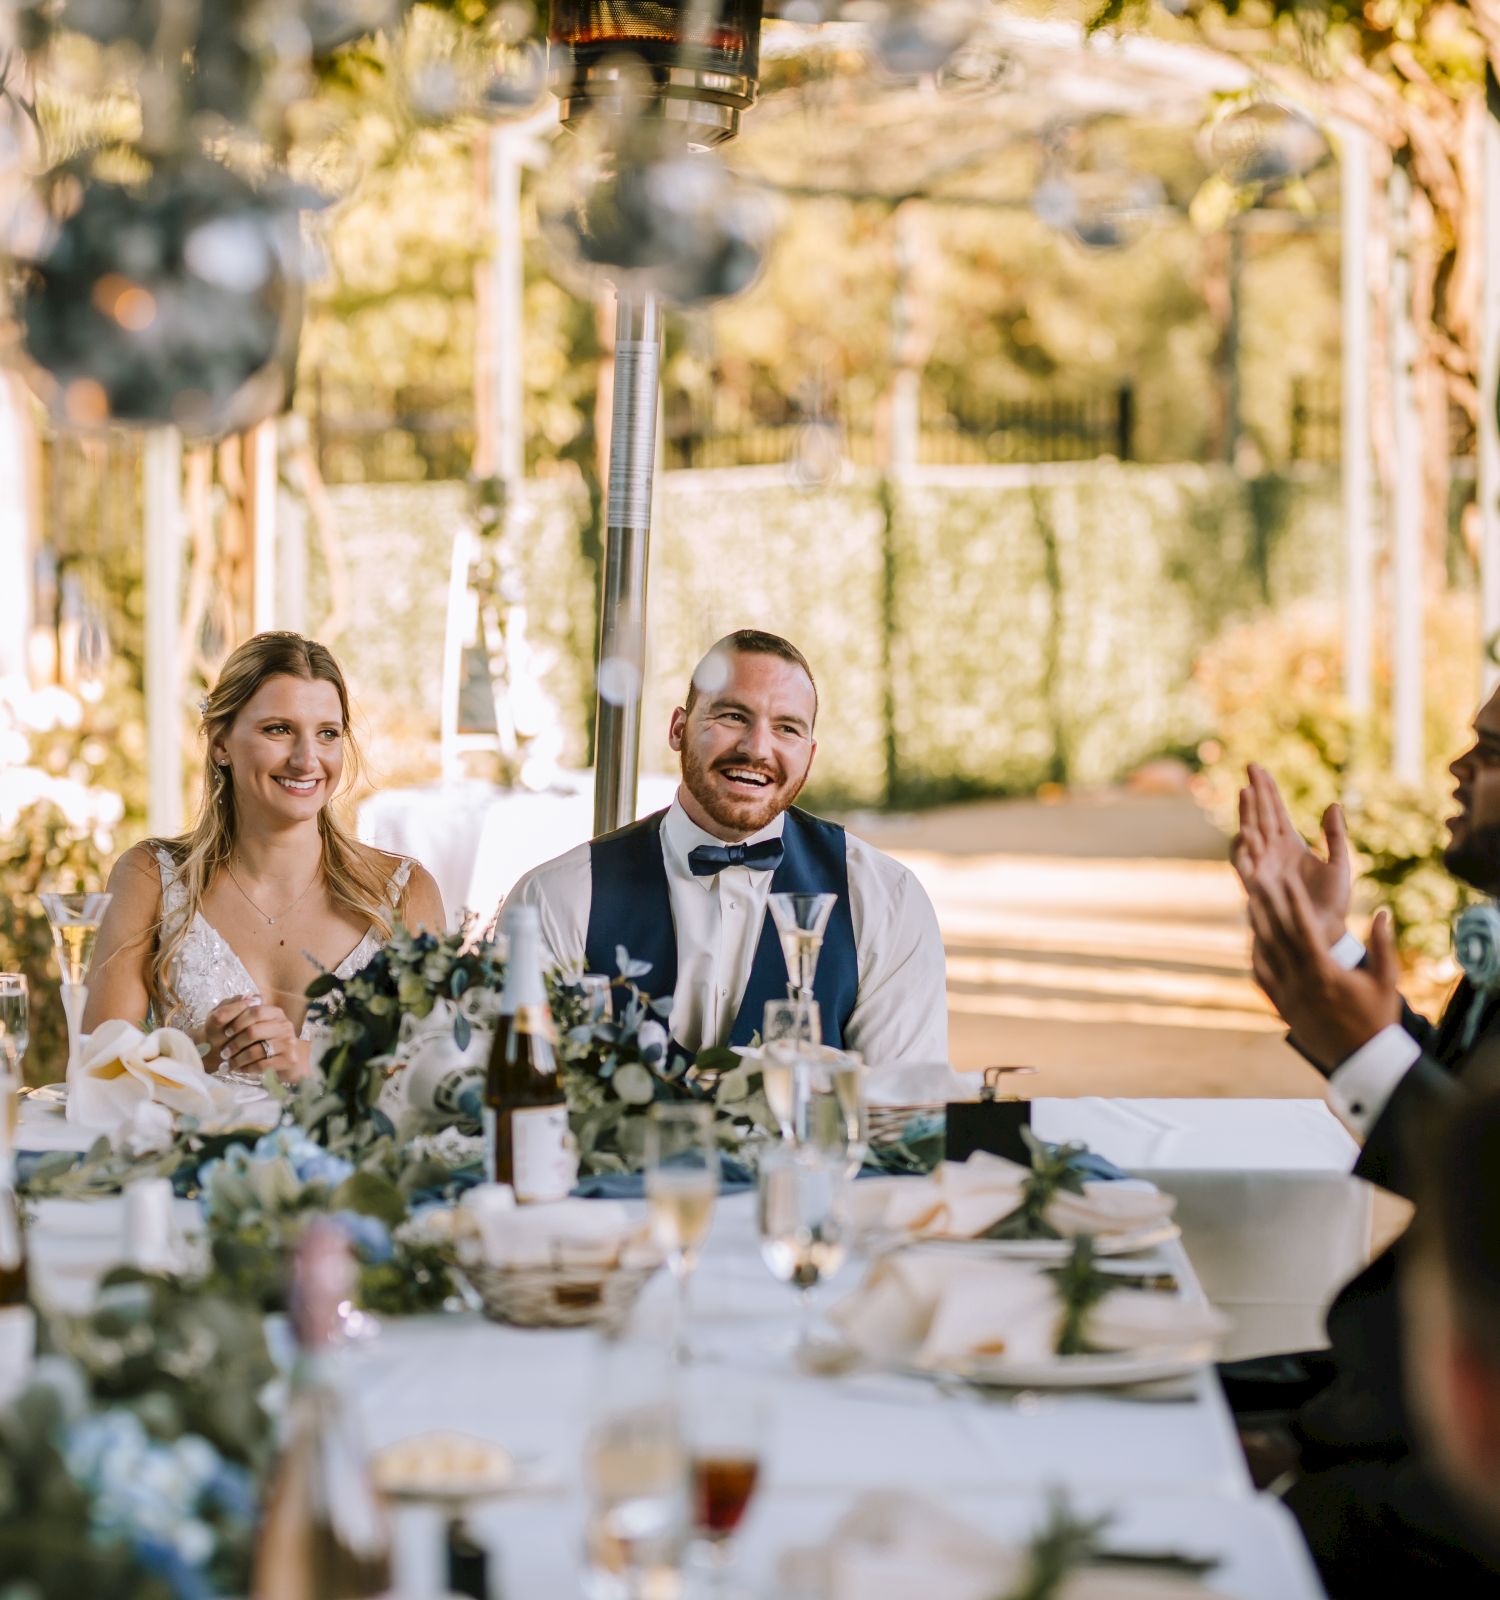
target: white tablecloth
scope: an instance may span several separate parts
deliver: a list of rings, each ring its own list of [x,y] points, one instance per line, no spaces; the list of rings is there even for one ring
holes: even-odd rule
[[[1047,1486],[1065,1486],[1081,1509],[1115,1511],[1113,1542],[1218,1555],[1214,1586],[1238,1600],[1315,1600],[1320,1591],[1300,1538],[1281,1507],[1253,1494],[1217,1382],[1207,1371],[1176,1401],[1140,1401],[1081,1394],[1045,1395],[1023,1404],[939,1391],[920,1379],[864,1374],[821,1380],[796,1373],[782,1347],[792,1327],[794,1296],[763,1268],[755,1242],[752,1197],[721,1201],[695,1287],[694,1340],[705,1364],[755,1373],[772,1408],[760,1499],[743,1534],[744,1573],[764,1600],[778,1595],[770,1574],[787,1544],[820,1538],[862,1489],[897,1487],[940,1498],[995,1532],[1022,1534],[1038,1517]],[[372,1448],[433,1428],[449,1428],[500,1442],[528,1462],[529,1491],[479,1510],[471,1523],[498,1559],[499,1592],[518,1597],[578,1594],[582,1442],[598,1392],[599,1341],[588,1331],[517,1330],[466,1315],[389,1321],[380,1337],[344,1353],[344,1382]],[[40,1293],[81,1303],[88,1269],[100,1272],[119,1253],[119,1202],[43,1203],[30,1237]],[[409,1579],[433,1572],[436,1526],[420,1513],[404,1517],[400,1566]],[[1187,1256],[1174,1244],[1147,1261],[1173,1270],[1190,1296],[1199,1293]],[[638,1319],[658,1322],[671,1287],[664,1274],[652,1283]]]
[[[570,774],[566,791],[539,793],[507,790],[475,780],[380,792],[359,808],[359,838],[382,849],[416,858],[436,879],[451,922],[456,925],[465,909],[490,918],[504,895],[525,872],[591,838],[593,831],[592,773]],[[676,778],[649,774],[639,779],[637,815],[646,815],[669,804],[676,789]]]
[[[1039,1136],[1056,1141],[1077,1140],[1176,1196],[1185,1243],[1209,1298],[1234,1320],[1225,1358],[1322,1347],[1326,1308],[1339,1287],[1364,1265],[1370,1253],[1372,1190],[1350,1174],[1359,1147],[1321,1100],[1117,1099],[1083,1097],[1032,1101],[1032,1124]]]

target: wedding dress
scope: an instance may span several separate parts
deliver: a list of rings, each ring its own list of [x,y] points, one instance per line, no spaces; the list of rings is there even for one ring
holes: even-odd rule
[[[212,1009],[228,998],[256,992],[258,986],[222,935],[198,911],[172,963],[171,981],[178,1002],[160,1024],[192,1032],[201,1029]],[[164,847],[154,848],[162,880],[163,932],[186,911],[187,886],[179,880],[176,862]],[[381,947],[381,936],[373,927],[333,970],[337,978],[349,978],[367,964]],[[414,858],[402,858],[388,882],[387,893],[393,910],[414,864]],[[299,1037],[309,1038],[309,1020],[305,1018]]]

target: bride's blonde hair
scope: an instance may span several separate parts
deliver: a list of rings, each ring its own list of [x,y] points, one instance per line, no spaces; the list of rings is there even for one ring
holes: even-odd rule
[[[327,647],[290,631],[258,633],[239,646],[223,664],[217,683],[201,705],[204,752],[203,787],[199,813],[191,831],[173,839],[147,841],[171,853],[187,901],[168,927],[164,920],[147,973],[147,987],[154,1016],[167,1017],[177,1000],[169,974],[214,875],[228,863],[239,833],[233,782],[214,758],[214,746],[228,735],[239,713],[266,681],[279,675],[332,684],[338,695],[346,754],[343,776],[345,786],[358,772],[361,759],[351,731],[348,692],[339,666]],[[318,814],[325,884],[334,903],[389,936],[393,929],[392,908],[387,897],[387,876],[371,853],[365,851],[338,819],[331,799]],[[404,914],[407,891],[403,885],[393,910],[397,918]]]

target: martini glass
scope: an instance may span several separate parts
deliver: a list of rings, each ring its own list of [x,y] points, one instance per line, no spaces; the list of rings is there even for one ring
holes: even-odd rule
[[[782,892],[769,895],[770,909],[777,928],[788,969],[790,990],[793,996],[810,997],[827,922],[838,897],[833,893],[806,894]]]
[[[61,993],[68,1029],[69,1046],[68,1077],[71,1082],[79,1057],[82,1038],[81,1025],[87,999],[86,978],[98,929],[111,899],[110,893],[99,892],[69,894],[43,893],[40,898],[51,928],[62,980]]]

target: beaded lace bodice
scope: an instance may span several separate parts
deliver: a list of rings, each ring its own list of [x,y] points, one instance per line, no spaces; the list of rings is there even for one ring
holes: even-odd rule
[[[189,1031],[200,1029],[210,1012],[225,999],[255,991],[257,984],[227,941],[200,913],[196,913],[173,962],[172,983],[178,1001],[164,1021],[165,1025]],[[186,912],[187,887],[179,880],[175,863],[169,852],[159,846],[155,851],[162,882],[162,928],[166,936]],[[334,970],[335,977],[348,978],[365,966],[380,948],[379,932],[372,928]],[[387,892],[393,908],[414,864],[412,858],[402,858],[389,880]],[[308,1037],[308,1022],[304,1020],[301,1037]]]

